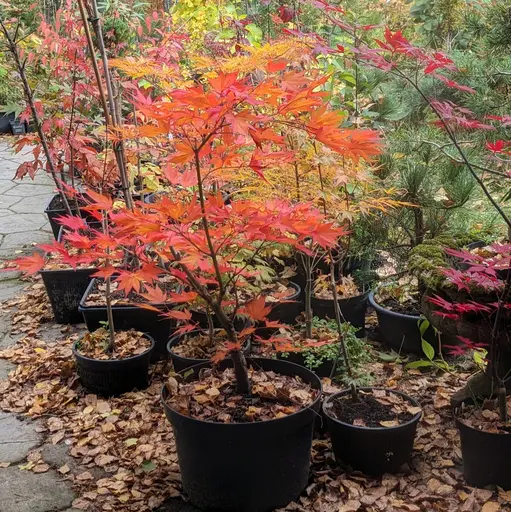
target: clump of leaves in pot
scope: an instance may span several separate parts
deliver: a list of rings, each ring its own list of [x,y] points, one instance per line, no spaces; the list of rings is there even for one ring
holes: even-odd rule
[[[359,288],[352,276],[342,276],[335,284],[338,299],[344,299],[354,297],[360,294]],[[314,286],[314,295],[319,298],[333,300],[332,286],[330,280],[330,276],[326,275],[320,275],[315,279]]]
[[[389,281],[380,285],[375,293],[376,303],[395,312],[410,315],[420,315],[420,296],[417,285],[417,280],[410,275],[406,275],[397,279]]]
[[[96,360],[106,360],[121,359],[130,357],[144,353],[151,348],[151,341],[140,332],[133,330],[115,332],[115,343],[112,351],[109,350],[110,342],[110,330],[108,325],[95,331],[87,333],[77,342],[76,347],[80,354]]]

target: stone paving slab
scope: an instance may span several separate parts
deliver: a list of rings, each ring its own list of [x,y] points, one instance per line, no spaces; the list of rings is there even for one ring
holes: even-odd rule
[[[0,470],[0,512],[50,512],[62,510],[71,506],[74,498],[74,494],[67,483],[54,471],[38,474],[28,471],[23,471],[14,466]]]
[[[12,257],[22,252],[33,252],[33,244],[47,243],[52,237],[44,210],[54,193],[55,186],[50,177],[44,172],[39,172],[33,180],[27,175],[23,180],[14,180],[15,173],[20,164],[32,158],[30,150],[26,149],[18,154],[13,154],[7,140],[1,140],[0,145],[0,258],[7,258]]]
[[[40,435],[35,430],[35,423],[30,421],[21,421],[11,414],[0,412],[0,462],[7,462],[12,463],[19,462],[26,458],[29,451],[38,445],[41,441]]]

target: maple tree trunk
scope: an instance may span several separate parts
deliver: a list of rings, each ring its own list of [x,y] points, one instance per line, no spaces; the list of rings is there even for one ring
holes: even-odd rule
[[[113,313],[111,299],[111,277],[107,276],[105,283],[106,283],[105,298],[108,325],[109,339],[109,344],[107,348],[107,353],[113,353],[115,346],[115,327],[113,317]],[[103,211],[102,225],[104,234],[108,234],[108,222],[107,215],[106,211]],[[105,266],[108,266],[110,263],[110,259],[109,257],[110,249],[107,247],[106,252]]]
[[[88,26],[88,22],[83,4],[83,0],[78,0],[80,11],[89,49],[102,104],[105,115],[105,121],[107,125],[111,122],[114,127],[121,126],[121,119],[118,112],[114,95],[114,90],[104,43],[103,34],[97,5],[95,0],[90,0],[90,21],[93,27],[96,37],[97,45],[102,59],[105,82],[107,90],[107,98],[104,96],[103,87],[96,60],[93,42]],[[126,162],[124,150],[124,145],[122,140],[113,142],[113,148],[121,182],[121,187],[126,204],[129,209],[133,210],[133,202],[129,188],[129,178],[126,166]]]
[[[306,338],[312,338],[312,322],[313,318],[312,301],[312,286],[313,282],[312,275],[312,265],[310,256],[306,255],[302,255],[302,264],[304,268],[305,276],[306,280],[305,297],[305,334]]]
[[[337,329],[340,348],[349,377],[353,377],[353,374],[345,339],[342,330],[342,321],[336,286],[335,271],[335,263],[334,263],[332,251],[329,249],[328,253],[330,261],[330,279],[333,299],[335,318]],[[332,378],[335,373],[336,368],[340,354],[339,353],[333,365],[330,377]],[[352,391],[352,395],[356,393],[353,386]]]

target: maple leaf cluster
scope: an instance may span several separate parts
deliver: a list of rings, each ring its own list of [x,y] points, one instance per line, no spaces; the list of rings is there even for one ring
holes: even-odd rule
[[[459,292],[464,292],[458,297],[466,297],[462,300],[436,295],[428,297],[428,301],[436,307],[434,314],[456,322],[473,321],[484,319],[489,320],[487,332],[487,342],[477,343],[464,336],[457,336],[462,344],[458,346],[447,346],[453,354],[462,354],[466,349],[476,350],[491,345],[492,329],[497,312],[501,310],[505,319],[511,311],[511,302],[509,294],[508,275],[511,270],[511,244],[493,243],[486,250],[487,254],[480,254],[474,251],[446,249],[447,254],[455,258],[464,265],[464,269],[449,268],[442,271],[450,285]]]

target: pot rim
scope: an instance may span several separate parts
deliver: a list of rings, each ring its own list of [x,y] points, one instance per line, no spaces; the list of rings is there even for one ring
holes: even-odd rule
[[[363,292],[362,292],[358,295],[346,298],[338,298],[338,302],[347,301],[353,301],[361,298],[363,299],[369,297],[372,292],[370,291],[372,290],[367,290]],[[328,299],[324,298],[316,297],[314,293],[312,293],[312,299],[320,301],[325,301],[332,302],[335,300],[333,299]]]
[[[165,399],[168,394],[167,388],[163,384],[160,396],[164,409],[168,409],[181,418],[199,424],[210,424],[215,427],[222,426],[219,428],[253,428],[258,425],[262,424],[266,425],[275,423],[285,421],[291,418],[295,418],[299,415],[313,409],[316,404],[321,401],[322,395],[322,386],[321,379],[312,371],[304,367],[288,361],[279,360],[282,363],[293,366],[306,371],[312,376],[312,380],[319,384],[319,388],[313,388],[318,391],[317,396],[309,405],[292,414],[279,418],[255,422],[239,423],[227,423],[207,421],[192,417],[181,413],[169,406]],[[188,373],[196,367],[205,365],[200,363],[179,372],[179,374]],[[251,357],[246,359],[249,365],[251,361],[264,360],[275,361],[267,358],[259,358]],[[212,366],[210,360],[208,363]],[[319,412],[315,413],[319,416]]]
[[[147,338],[151,342],[151,346],[145,351],[139,354],[134,355],[127,358],[115,359],[109,359],[105,360],[95,359],[84,355],[79,352],[77,348],[77,344],[82,340],[80,339],[73,343],[72,350],[74,356],[85,360],[100,363],[116,363],[126,361],[131,361],[146,355],[154,349],[155,345],[154,339],[150,335],[146,333],[142,333],[143,337]]]
[[[369,295],[369,304],[378,312],[387,314],[396,318],[407,319],[412,319],[418,321],[424,317],[420,315],[411,315],[395,312],[389,309],[385,308],[377,303],[374,296],[374,291],[371,291]]]
[[[457,414],[457,410],[464,404],[468,402],[473,404],[473,400],[471,398],[467,398],[456,406],[452,407],[451,411],[456,424],[459,431],[460,425],[463,427],[479,433],[483,434],[487,436],[496,436],[494,437],[508,436],[511,440],[511,433],[505,433],[503,432],[499,433],[493,432],[489,432],[485,430],[481,430],[472,426],[467,424],[460,419]]]
[[[339,396],[347,394],[352,391],[348,389],[345,389],[331,395],[323,401],[322,409],[325,415],[331,420],[335,422],[354,429],[368,431],[390,431],[397,430],[410,425],[419,421],[423,415],[423,411],[422,407],[418,401],[412,397],[401,391],[384,387],[376,387],[369,386],[357,388],[359,390],[385,390],[403,396],[410,402],[416,406],[422,409],[408,421],[392,427],[369,427],[354,425],[343,421],[333,417],[326,408],[328,403]]]
[[[83,313],[85,311],[90,311],[99,310],[103,311],[107,308],[106,304],[100,305],[96,305],[90,306],[86,305],[86,301],[88,297],[91,292],[96,280],[98,280],[98,277],[92,277],[90,282],[81,299],[80,300],[78,310]],[[116,309],[131,310],[137,310],[144,309],[143,306],[130,303],[112,304],[112,308]],[[172,309],[172,303],[149,303],[140,303],[143,304],[149,304],[149,305],[162,310],[162,312],[169,309]]]

